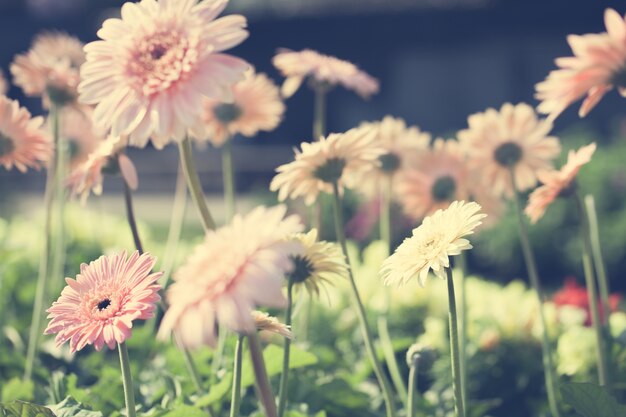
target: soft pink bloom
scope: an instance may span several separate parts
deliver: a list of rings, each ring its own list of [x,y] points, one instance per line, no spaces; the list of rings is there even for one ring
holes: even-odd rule
[[[291,258],[303,250],[302,245],[286,238],[303,229],[300,220],[295,216],[285,217],[286,206],[277,206],[272,208],[258,207],[246,216],[237,215],[229,225],[207,233],[204,242],[197,246],[185,263],[174,274],[174,284],[167,290],[167,300],[169,307],[163,319],[158,337],[162,339],[167,338],[171,332],[175,332],[180,342],[187,347],[196,347],[204,345],[214,346],[216,341],[216,326],[218,322],[234,331],[243,333],[255,331],[256,325],[251,313],[257,306],[284,307],[286,303],[282,290],[285,275],[293,266]]]
[[[266,75],[250,70],[246,72],[246,78],[234,85],[232,91],[233,99],[231,103],[225,103],[216,99],[204,98],[203,103],[203,110],[200,123],[192,132],[194,137],[200,140],[207,140],[215,146],[220,146],[231,137],[238,134],[248,137],[253,137],[260,131],[270,131],[276,128],[281,121],[285,108],[280,96],[278,88]]]
[[[9,85],[2,71],[0,69],[0,95],[6,95],[9,89]]]
[[[289,97],[296,92],[304,80],[308,77],[315,83],[317,88],[327,88],[339,85],[354,91],[362,97],[366,98],[378,92],[379,84],[377,80],[350,62],[331,56],[322,54],[314,50],[306,49],[301,51],[281,50],[273,57],[273,64],[286,78],[282,88],[283,97]]]
[[[115,348],[116,343],[121,343],[130,337],[134,320],[144,320],[154,317],[155,303],[160,300],[158,292],[161,287],[157,282],[163,272],[150,273],[157,259],[148,254],[140,254],[136,251],[128,257],[126,252],[110,256],[102,256],[88,265],[83,263],[80,267],[80,272],[75,279],[66,278],[67,285],[63,290],[58,300],[47,310],[50,321],[44,334],[57,334],[56,341],[59,346],[69,340],[71,354],[92,343],[98,352],[106,344],[111,349]]]
[[[45,33],[36,37],[31,48],[28,52],[16,56],[10,68],[15,83],[29,96],[42,97],[47,108],[51,102],[60,105],[74,104],[77,96],[77,88],[79,81],[79,67],[84,61],[83,44],[76,38],[63,33]]]
[[[92,121],[93,110],[89,107],[82,106],[77,108],[66,108],[60,115],[61,119],[60,123],[61,135],[68,144],[70,152],[70,159],[69,164],[71,173],[77,166],[86,161],[90,153],[94,152],[105,139],[106,135],[96,130]]]
[[[596,149],[596,144],[594,143],[581,148],[577,151],[570,150],[566,164],[559,170],[543,171],[538,173],[539,180],[543,185],[539,187],[530,194],[528,204],[525,211],[532,223],[536,223],[544,214],[549,205],[572,185],[581,167],[589,162]]]
[[[550,115],[551,120],[555,118],[573,103],[586,95],[579,111],[579,116],[584,117],[591,111],[608,91],[616,87],[622,96],[626,98],[626,16],[623,17],[613,9],[605,9],[604,20],[607,31],[599,34],[569,35],[567,40],[575,56],[558,58],[554,61],[559,69],[551,71],[546,80],[536,85],[536,98],[541,101],[538,107],[539,112]]]
[[[230,102],[232,85],[242,79],[248,64],[242,60],[220,52],[239,44],[247,37],[246,20],[243,16],[233,15],[216,19],[227,4],[228,0],[198,1],[194,0],[142,0],[138,3],[125,3],[121,9],[121,19],[107,19],[97,34],[101,39],[85,46],[87,62],[81,67],[80,100],[85,103],[96,105],[94,120],[98,127],[109,129],[114,136],[129,135],[130,144],[144,147],[150,138],[156,147],[161,148],[171,140],[182,140],[188,130],[197,123],[202,111],[202,99],[206,97]]]
[[[517,191],[524,191],[535,186],[537,182],[537,171],[551,169],[554,160],[560,152],[561,147],[558,138],[549,135],[553,123],[538,118],[533,108],[525,103],[514,105],[506,103],[498,110],[490,108],[483,112],[471,115],[468,119],[468,128],[460,131],[457,136],[467,155],[470,168],[479,174],[479,180],[483,187],[488,187],[497,196],[512,196],[514,191],[511,175],[512,170]]]
[[[103,189],[102,187],[105,171],[110,174],[119,172],[130,188],[134,190],[138,187],[138,180],[136,171],[132,162],[123,152],[126,146],[126,142],[123,138],[111,136],[104,141],[91,153],[90,153],[85,161],[77,165],[70,173],[67,179],[66,183],[70,190],[72,196],[80,196],[82,202],[84,203],[92,190],[95,195],[100,195]]]
[[[28,167],[38,169],[51,159],[53,151],[53,142],[50,136],[42,127],[44,121],[42,117],[31,118],[31,114],[26,108],[20,107],[18,102],[11,100],[4,96],[0,96],[0,164],[8,170],[14,166],[22,172],[26,172]]]

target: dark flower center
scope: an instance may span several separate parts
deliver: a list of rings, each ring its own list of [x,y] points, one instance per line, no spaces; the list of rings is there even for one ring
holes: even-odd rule
[[[106,298],[98,303],[97,306],[98,310],[101,311],[107,309],[111,304],[111,303],[110,299]]]
[[[324,164],[318,167],[314,170],[313,175],[317,178],[327,183],[333,183],[337,181],[341,178],[342,173],[345,166],[345,160],[338,158],[332,158],[327,160]]]
[[[400,158],[396,154],[390,153],[380,155],[379,160],[381,163],[381,171],[388,173],[392,173],[396,171],[400,166]]]
[[[70,159],[73,159],[77,157],[80,153],[81,148],[79,144],[77,139],[70,137],[68,138],[67,139],[68,149],[70,157]]]
[[[501,165],[508,168],[516,165],[520,160],[522,156],[522,148],[517,144],[513,142],[505,142],[496,149],[494,155],[496,161]]]
[[[110,175],[116,175],[120,173],[120,169],[117,155],[111,155],[107,160],[106,164],[101,169],[102,173]]]
[[[55,86],[51,85],[47,85],[46,92],[51,102],[58,106],[64,106],[75,101],[76,97],[74,93],[65,88]]]
[[[1,157],[10,153],[15,149],[15,145],[13,141],[9,138],[0,133],[0,157]]]
[[[626,88],[626,66],[621,68],[615,73],[614,73],[611,79],[611,84],[618,87]]]
[[[301,256],[293,256],[292,259],[294,266],[294,268],[287,278],[290,283],[301,283],[307,280],[312,274],[314,270],[313,266],[311,262],[308,258]]]
[[[166,53],[167,52],[167,48],[165,45],[161,44],[156,44],[155,46],[154,44],[150,51],[150,56],[151,56],[153,60],[157,61],[161,59]]]
[[[450,176],[442,176],[436,180],[431,189],[432,195],[435,201],[439,202],[452,200],[455,196],[456,186],[454,178]]]
[[[216,118],[222,123],[227,124],[236,120],[241,116],[242,112],[240,107],[233,103],[223,103],[216,106],[213,110]]]

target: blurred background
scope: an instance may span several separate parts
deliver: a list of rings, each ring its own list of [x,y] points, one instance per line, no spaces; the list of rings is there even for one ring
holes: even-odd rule
[[[388,114],[403,118],[436,136],[453,137],[456,131],[466,126],[467,115],[508,102],[528,102],[534,105],[534,85],[548,74],[556,57],[570,55],[566,35],[604,31],[603,12],[608,6],[625,13],[624,1],[567,0],[232,0],[226,13],[242,13],[249,19],[250,38],[233,51],[279,83],[283,81],[270,62],[277,48],[315,49],[353,62],[380,80],[381,91],[366,102],[339,87],[329,94],[328,131],[344,131],[365,120],[379,119]],[[622,271],[626,270],[626,217],[623,200],[626,193],[626,107],[622,98],[612,92],[581,122],[574,105],[557,120],[554,133],[562,138],[566,149],[596,140],[603,145],[582,180],[584,191],[596,194],[609,270],[614,288],[626,289]],[[103,20],[119,13],[122,0],[0,0],[0,67],[6,75],[13,56],[27,50],[34,36],[44,30],[62,30],[86,42],[92,41]],[[292,159],[292,147],[311,138],[313,95],[305,87],[289,100],[283,123],[272,133],[262,133],[253,139],[236,138],[234,151],[238,190],[248,196],[265,196],[275,167]],[[580,275],[581,271],[575,212],[562,205],[551,210],[541,226],[533,229],[545,280],[556,288],[567,275]],[[140,175],[137,215],[141,220],[168,224],[177,166],[177,149],[171,146],[162,151],[150,149],[130,151]],[[506,281],[525,275],[518,255],[519,249],[512,219],[505,219],[500,226],[483,234],[470,262],[473,269],[495,280]],[[0,170],[0,209],[3,218],[41,206],[44,173],[19,174]],[[212,196],[219,215],[221,186],[219,154],[210,148],[195,153],[205,190]],[[122,214],[120,198],[121,182],[107,181],[104,197],[90,200],[89,204]],[[8,93],[37,115],[42,112],[39,98],[25,98],[15,86]],[[189,221],[196,222],[194,209],[188,210]]]

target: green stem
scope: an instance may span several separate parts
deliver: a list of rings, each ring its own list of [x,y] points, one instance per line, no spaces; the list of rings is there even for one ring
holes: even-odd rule
[[[247,335],[253,368],[260,399],[267,417],[277,417],[277,412],[275,400],[269,380],[260,343],[256,331]]]
[[[383,349],[383,351],[392,382],[404,406],[407,406],[408,399],[406,386],[402,378],[389,332],[388,327],[388,321],[386,316],[384,315],[378,318],[377,325],[380,342]]]
[[[391,387],[384,373],[375,351],[371,331],[367,322],[365,309],[363,305],[354,279],[347,249],[347,245],[343,226],[344,227],[340,196],[337,182],[333,182],[333,189],[334,198],[333,199],[335,228],[337,237],[349,268],[349,277],[352,293],[357,309],[357,314],[366,349],[371,361],[385,400],[386,412],[387,417],[395,417],[396,414]]]
[[[515,194],[513,198],[515,206],[521,245],[524,259],[531,284],[537,296],[539,317],[541,329],[541,335],[542,353],[545,381],[548,397],[549,406],[553,417],[560,417],[558,406],[558,388],[554,370],[553,361],[549,341],[545,316],[543,294],[535,260],[531,247],[519,195],[517,188],[514,174],[512,170],[510,171],[511,183]]]
[[[122,374],[124,393],[127,415],[127,417],[136,417],[134,390],[130,368],[130,364],[127,347],[124,341],[118,344],[119,355]]]
[[[407,417],[415,417],[416,411],[417,382],[418,378],[418,366],[419,358],[416,358],[412,361],[409,372],[408,385],[408,402]]]
[[[589,234],[592,254],[599,285],[602,308],[604,314],[602,318],[603,323],[608,329],[608,324],[610,313],[610,309],[609,298],[610,290],[601,248],[597,214],[596,211],[594,197],[588,194],[584,199],[589,229]]]
[[[381,240],[386,244],[386,256],[391,255],[392,250],[391,211],[391,178],[390,178],[382,184],[380,195],[380,220],[379,218],[380,236]]]
[[[327,88],[322,86],[318,86],[314,88],[315,99],[314,106],[313,140],[313,141],[317,141],[326,134],[326,100]]]
[[[239,417],[240,404],[241,400],[241,388],[242,366],[243,344],[244,340],[244,336],[238,334],[233,367],[234,371],[233,378],[232,392],[231,396],[230,417]]]
[[[465,417],[465,410],[463,390],[460,371],[460,353],[456,303],[452,273],[450,268],[446,268],[449,308],[449,329],[450,337],[451,359],[451,364],[455,401],[455,408],[458,417]]]
[[[223,183],[225,204],[226,222],[230,223],[235,213],[235,187],[234,172],[232,154],[232,149],[231,138],[228,138],[222,147],[222,163]]]
[[[134,243],[137,250],[141,254],[145,253],[142,245],[138,230],[134,213],[132,198],[132,192],[125,179],[124,181],[123,179],[124,187],[125,204],[127,216],[127,220],[129,224],[133,238]]]
[[[460,371],[463,399],[464,404],[468,405],[467,396],[468,379],[467,376],[467,298],[467,263],[466,252],[462,251],[459,256],[455,258],[458,262],[461,275],[460,313],[459,311],[460,321],[459,335],[460,343]]]
[[[187,204],[187,188],[185,176],[181,165],[179,162],[174,200],[171,217],[167,240],[162,267],[164,275],[162,287],[166,288],[169,281],[176,257],[177,248],[181,235]]]
[[[287,337],[284,340],[283,363],[280,381],[279,390],[278,413],[278,417],[282,417],[286,408],[288,391],[288,378],[289,374],[290,352],[291,339]],[[293,282],[290,280],[287,286],[287,306],[285,316],[285,323],[287,326],[291,326],[292,320],[293,293]]]
[[[581,225],[580,229],[583,246],[583,251],[582,258],[589,303],[592,317],[592,323],[595,330],[596,338],[596,349],[599,384],[607,387],[610,391],[609,365],[607,360],[604,342],[603,328],[600,317],[598,302],[598,297],[592,262],[592,253],[590,237],[590,230],[584,203],[579,193],[576,191],[573,196],[579,212]]]
[[[205,231],[211,230],[215,229],[215,223],[207,205],[193,157],[193,153],[190,139],[187,136],[183,141],[179,143],[179,149],[181,161],[190,192],[200,214]]]
[[[57,145],[56,155],[57,157],[55,177],[56,177],[56,202],[57,206],[56,213],[56,232],[54,246],[54,252],[52,270],[52,276],[60,278],[55,282],[65,284],[64,280],[65,250],[65,244],[64,240],[65,224],[64,214],[66,197],[66,191],[65,182],[67,175],[67,165],[66,160],[68,152],[66,141],[61,132],[61,108],[57,107],[53,111],[53,122],[54,136],[58,138],[56,141]]]

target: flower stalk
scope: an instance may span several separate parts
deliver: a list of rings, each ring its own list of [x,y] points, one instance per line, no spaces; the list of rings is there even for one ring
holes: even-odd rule
[[[416,413],[417,388],[419,364],[420,355],[415,355],[411,363],[409,371],[408,384],[408,400],[407,417],[415,417]]]
[[[241,400],[241,387],[243,350],[244,336],[238,335],[236,344],[233,368],[233,383],[232,388],[230,412],[229,417],[239,417],[240,404]]]
[[[604,325],[608,328],[608,321],[610,313],[609,295],[610,291],[609,282],[607,276],[601,248],[598,221],[595,205],[595,201],[593,195],[586,195],[584,199],[586,211],[586,215],[589,229],[589,238],[592,251],[592,255],[599,286],[602,309],[604,313],[602,319]]]
[[[455,406],[457,417],[465,417],[465,396],[463,393],[464,388],[461,380],[460,363],[460,353],[456,303],[453,278],[451,269],[446,267],[449,309],[449,330],[450,338],[451,360],[451,364],[455,401]]]
[[[260,400],[267,417],[277,417],[277,413],[276,404],[268,376],[259,339],[257,334],[254,332],[247,335],[249,345],[249,349]]]
[[[222,147],[222,166],[223,182],[225,205],[226,221],[230,223],[235,213],[235,187],[234,172],[232,154],[232,143],[231,145],[232,138],[227,138],[226,141]]]
[[[124,190],[125,204],[127,216],[127,220],[129,224],[133,238],[134,243],[136,248],[142,255],[144,252],[143,246],[140,237],[135,217],[134,212],[132,197],[132,191],[130,187],[125,179],[123,179]]]
[[[316,141],[326,134],[326,102],[327,88],[322,85],[316,85],[314,88],[314,93],[315,97],[314,102],[314,112],[313,135],[313,141]]]
[[[126,342],[118,343],[119,354],[123,383],[124,395],[126,407],[126,415],[129,417],[136,417],[136,410],[133,384],[130,366],[130,362]]]
[[[290,351],[291,339],[285,336],[284,341],[283,361],[279,389],[278,412],[278,417],[283,417],[287,403],[289,367],[290,361]],[[287,286],[287,305],[285,315],[285,325],[291,326],[292,320],[293,298],[293,281],[290,279]]]

